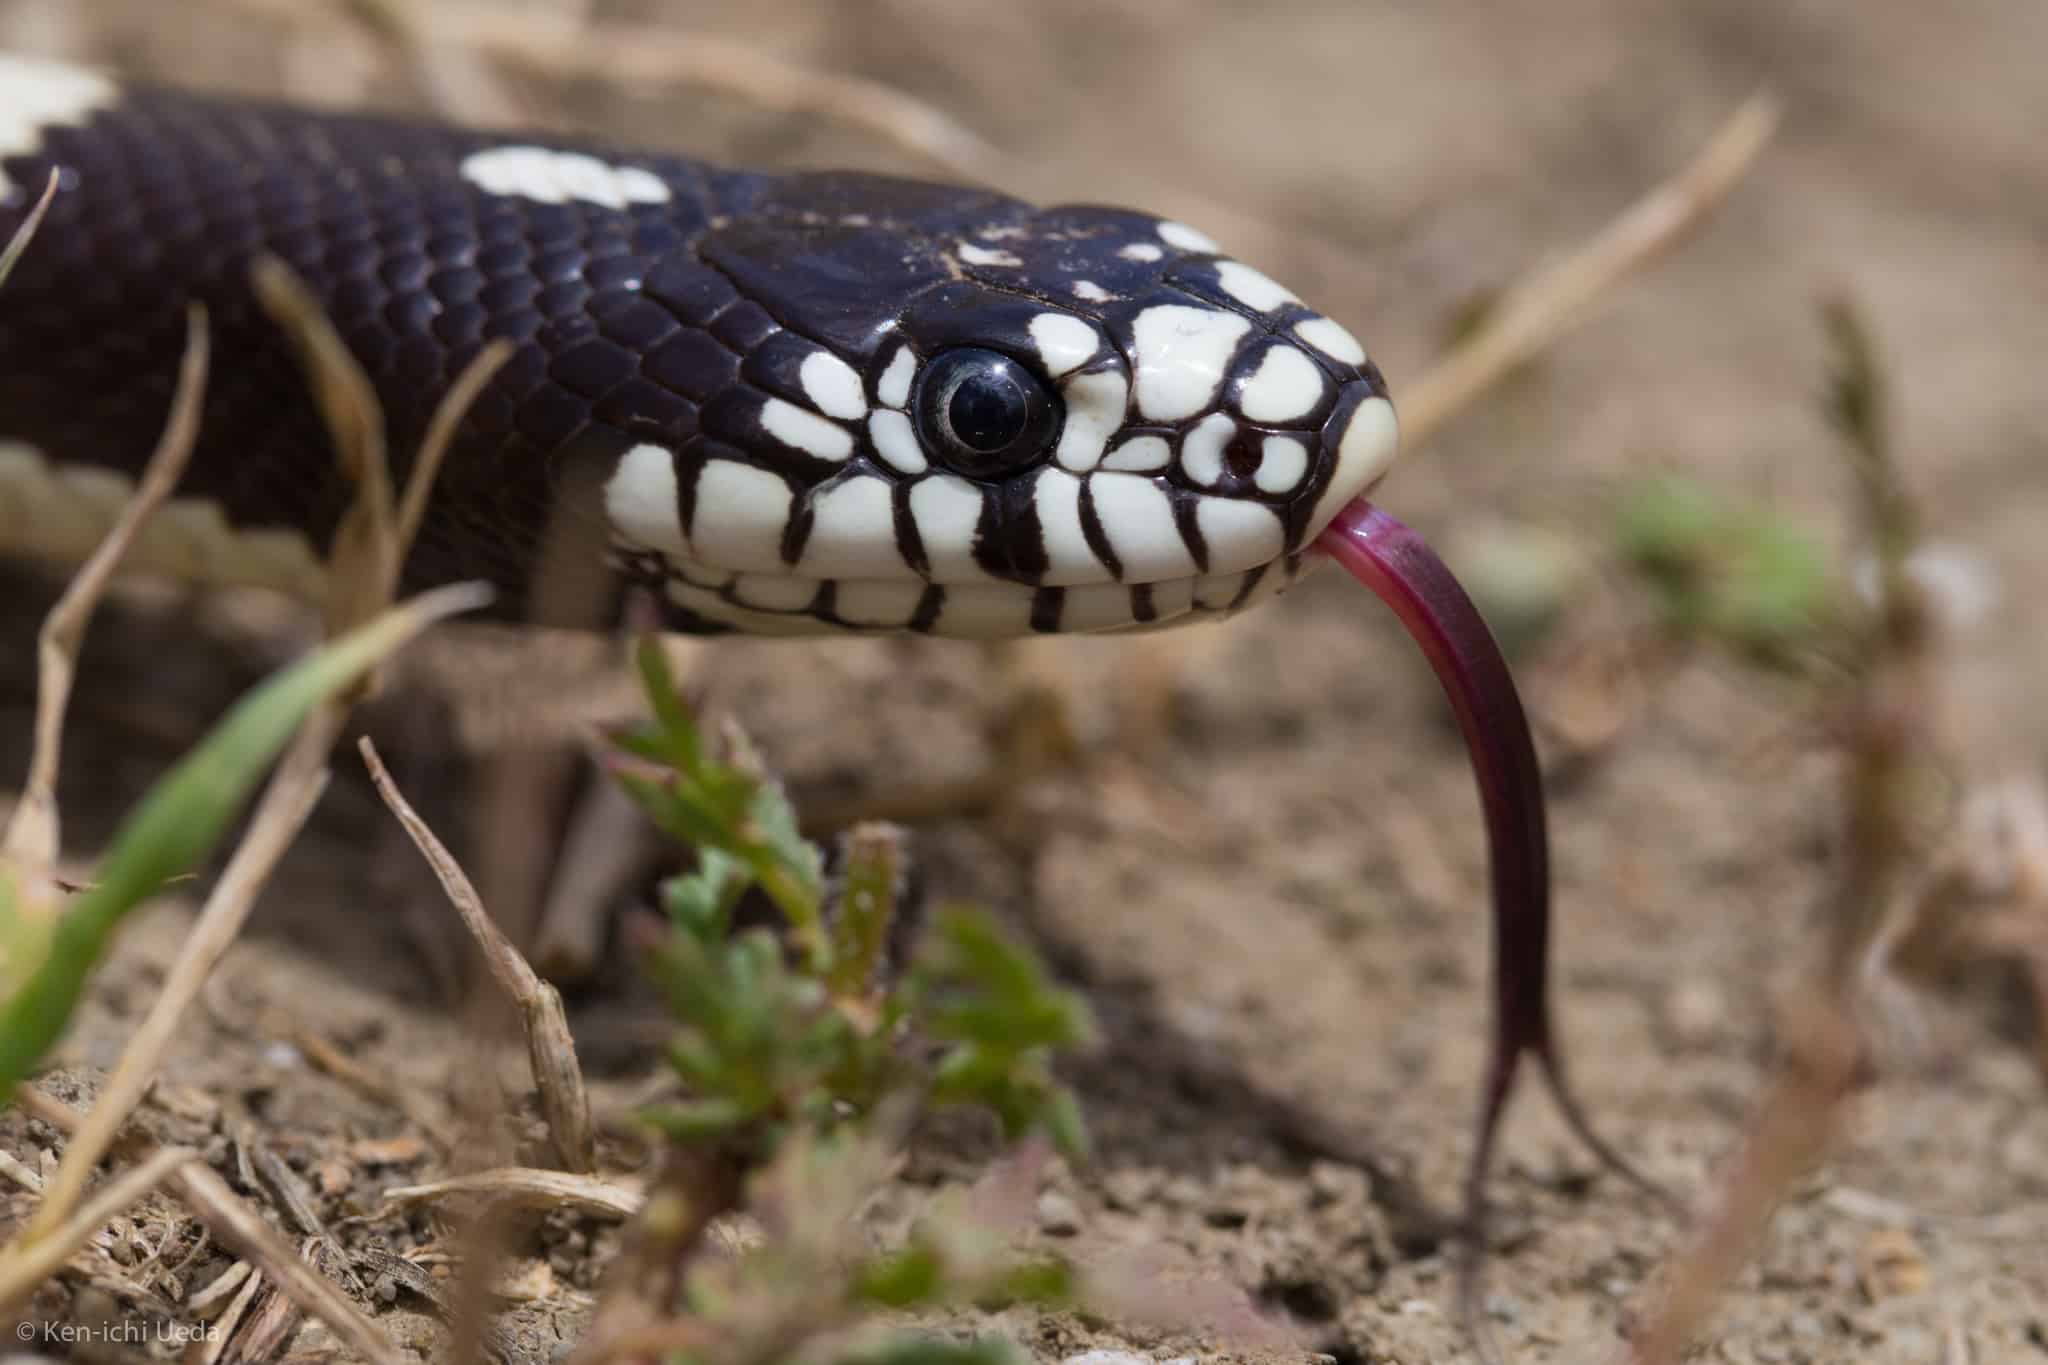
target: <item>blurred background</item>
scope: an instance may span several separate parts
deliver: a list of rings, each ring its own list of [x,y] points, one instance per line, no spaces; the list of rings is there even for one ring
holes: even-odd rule
[[[1408,453],[1380,500],[1440,544],[1513,643],[1552,779],[1562,1024],[1593,1111],[1628,1153],[1685,1191],[1700,1190],[1741,1131],[1780,987],[1837,844],[1827,634],[1864,554],[1851,475],[1822,399],[1837,370],[1819,304],[1846,299],[1871,336],[1890,403],[1892,449],[1946,583],[1939,773],[1954,808],[1998,779],[2035,779],[2047,731],[2048,629],[2032,608],[2048,579],[2048,404],[2039,375],[2048,347],[2048,7],[2031,0],[1778,0],[1231,4],[1216,0],[905,0],[448,4],[391,0],[0,0],[0,44],[209,90],[570,129],[749,166],[847,166],[988,182],[1033,199],[1125,202],[1194,223],[1360,335],[1399,398],[1524,275],[1574,248],[1689,158],[1746,96],[1767,87],[1784,103],[1783,127],[1750,176],[1680,250],[1609,297],[1585,326]],[[1242,620],[1144,641],[1047,641],[992,651],[918,641],[718,642],[693,656],[705,704],[737,713],[800,796],[822,807],[1012,771],[996,795],[934,810],[918,837],[933,895],[999,906],[1093,991],[1111,1040],[1083,1077],[1104,1167],[1076,1184],[1087,1239],[1158,1242],[1297,1322],[1305,1346],[1351,1361],[1461,1359],[1441,1253],[1406,1244],[1396,1218],[1336,1197],[1312,1160],[1364,1149],[1448,1203],[1465,1153],[1485,1034],[1484,846],[1462,754],[1419,659],[1375,602],[1330,574]],[[2048,1199],[2048,1136],[2026,966],[2048,926],[2038,901],[2016,911],[2020,947],[1941,964],[1959,992],[1882,995],[1903,1046],[1866,1097],[1839,1162],[1792,1210],[1724,1317],[1726,1361],[2048,1360],[2048,1218],[2013,1229],[1972,1220]],[[1668,1220],[1592,1168],[1535,1101],[1515,1121],[1499,1194],[1510,1232],[1490,1312],[1516,1359],[1587,1359],[1561,1344],[1611,1341],[1628,1297],[1677,1238]],[[401,951],[363,928],[362,884],[335,853],[373,838],[375,807],[341,793],[332,832],[301,857],[291,893],[357,957]],[[81,740],[78,782],[111,791],[179,749],[171,690],[113,642],[110,685],[155,726]],[[1010,1325],[1044,1356],[1092,1345],[1193,1349],[1170,1332],[1052,1320]],[[1051,708],[1051,760],[1025,772],[1015,727],[1026,690]],[[1903,1226],[1918,1278],[1872,1277],[1873,1239]],[[1676,525],[1718,527],[1759,553],[1735,565]],[[23,652],[35,619],[27,601],[5,610],[6,637]],[[26,680],[9,679],[9,733],[26,733]],[[1271,1108],[1304,1112],[1343,1141],[1314,1141]],[[1839,1190],[1900,1201],[1881,1218]]]

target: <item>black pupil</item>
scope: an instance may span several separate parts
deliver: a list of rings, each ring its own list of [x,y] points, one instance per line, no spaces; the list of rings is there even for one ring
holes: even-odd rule
[[[1014,379],[1004,374],[983,372],[966,376],[955,389],[948,403],[947,416],[955,438],[965,446],[979,452],[995,452],[1008,446],[1022,434],[1028,415],[1026,398]]]

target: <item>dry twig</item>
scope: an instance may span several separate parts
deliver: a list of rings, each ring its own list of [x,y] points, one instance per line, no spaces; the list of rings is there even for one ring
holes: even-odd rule
[[[44,190],[4,247],[0,249],[0,283],[4,283],[36,235],[60,186],[60,171],[52,169]]]
[[[240,1281],[240,1286],[212,1332],[202,1355],[201,1365],[210,1365],[219,1360],[265,1283],[265,1277],[259,1272],[251,1271]]]
[[[1744,1148],[1696,1245],[1673,1264],[1660,1302],[1630,1346],[1634,1365],[1674,1365],[1796,1181],[1817,1165],[1831,1144],[1867,1053],[1857,1017],[1858,992],[1901,877],[1917,851],[1912,837],[1915,783],[1934,748],[1938,663],[1930,613],[1905,568],[1915,543],[1914,509],[1892,453],[1882,378],[1869,337],[1852,308],[1838,300],[1823,313],[1838,356],[1828,412],[1842,435],[1862,497],[1862,530],[1872,540],[1880,571],[1878,601],[1859,638],[1860,656],[1839,700],[1844,743],[1842,864],[1817,923],[1819,959],[1781,1020],[1782,1058]]]
[[[1675,246],[1731,193],[1769,143],[1781,115],[1778,101],[1769,94],[1759,94],[1744,102],[1686,168],[1639,200],[1602,231],[1563,260],[1514,284],[1477,333],[1407,387],[1399,403],[1404,443],[1412,449],[1424,443],[1458,413],[1581,321],[1592,304]]]
[[[22,793],[0,847],[0,860],[24,872],[23,886],[40,886],[46,881],[60,851],[60,822],[56,791],[63,727],[68,708],[78,648],[93,614],[124,555],[182,476],[195,444],[207,378],[209,343],[205,310],[195,303],[188,313],[187,341],[180,374],[165,427],[139,484],[100,545],[77,571],[43,622],[38,641],[39,671],[32,757]]]
[[[563,1207],[624,1220],[638,1213],[646,1201],[639,1190],[587,1176],[535,1168],[505,1167],[414,1186],[396,1187],[384,1191],[386,1203],[400,1207],[459,1196],[480,1196],[507,1199],[531,1208],[546,1210]]]
[[[587,1094],[560,995],[553,986],[540,978],[493,921],[460,865],[397,789],[369,737],[359,740],[359,749],[379,793],[433,869],[457,914],[483,953],[494,979],[520,1013],[536,1088],[560,1160],[568,1171],[585,1174],[595,1169],[595,1144]]]

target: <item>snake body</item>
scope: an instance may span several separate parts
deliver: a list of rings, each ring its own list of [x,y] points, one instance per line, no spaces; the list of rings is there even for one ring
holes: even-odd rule
[[[61,185],[48,219],[0,296],[0,549],[64,558],[90,546],[152,448],[169,404],[190,301],[207,305],[216,342],[213,374],[192,466],[144,558],[192,578],[258,581],[310,593],[347,497],[304,377],[248,288],[250,262],[268,252],[303,277],[376,387],[401,464],[455,375],[494,337],[515,350],[466,418],[440,477],[408,582],[489,578],[513,613],[531,604],[549,536],[582,523],[620,581],[656,588],[676,630],[766,633],[903,630],[976,637],[1153,627],[1233,611],[1293,583],[1324,524],[1387,469],[1395,426],[1382,378],[1351,334],[1190,227],[1127,209],[1035,206],[982,190],[851,173],[753,173],[545,136],[516,136],[133,87],[72,66],[0,56],[0,242],[9,238],[54,169]]]

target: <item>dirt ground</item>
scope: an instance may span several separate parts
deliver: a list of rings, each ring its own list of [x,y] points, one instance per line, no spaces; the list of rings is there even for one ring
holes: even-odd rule
[[[1958,786],[2040,771],[2048,638],[2027,605],[2048,571],[2037,515],[2048,426],[2038,367],[2048,348],[2047,8],[2031,0],[1881,0],[1232,5],[1210,0],[901,0],[718,7],[629,0],[561,7],[718,33],[810,65],[884,80],[945,108],[1005,151],[1004,186],[1040,197],[1132,201],[1197,222],[1362,335],[1400,397],[1474,300],[1586,235],[1684,157],[1745,94],[1768,84],[1787,102],[1784,132],[1754,177],[1699,238],[1396,472],[1381,500],[1467,562],[1536,531],[1596,552],[1618,487],[1671,468],[1843,539],[1847,487],[1814,403],[1825,369],[1814,299],[1851,290],[1893,364],[1901,439],[1932,530],[1998,586],[1991,614],[1952,646]],[[1385,1194],[1404,1179],[1449,1208],[1468,1149],[1484,1038],[1483,843],[1463,758],[1429,678],[1391,618],[1333,574],[1242,620],[1145,643],[1052,641],[993,652],[921,641],[717,642],[695,656],[705,704],[737,714],[801,795],[844,801],[968,774],[992,760],[989,720],[1018,677],[1057,678],[1095,764],[1022,784],[999,811],[930,821],[917,837],[931,896],[994,905],[1092,996],[1106,1046],[1075,1070],[1101,1147],[1092,1170],[1054,1173],[1036,1235],[1086,1261],[1145,1248],[1182,1273],[1233,1284],[1294,1332],[1291,1345],[1253,1345],[1200,1326],[1009,1314],[993,1321],[1047,1361],[1100,1347],[1164,1358],[1449,1362],[1471,1358],[1449,1313],[1449,1261]],[[1580,1085],[1603,1130],[1657,1178],[1699,1196],[1735,1146],[1764,1072],[1772,1001],[1790,978],[1836,842],[1833,769],[1795,687],[1706,655],[1608,678],[1586,660],[1640,604],[1597,572],[1565,596],[1561,645],[1525,660],[1524,685],[1550,760],[1559,894],[1558,1002]],[[2048,1363],[2048,1114],[2030,1021],[1991,972],[1941,1001],[1882,986],[1875,1031],[1890,1041],[1835,1160],[1802,1186],[1720,1312],[1703,1360],[1894,1365]],[[219,1154],[266,1143],[300,1173],[350,1244],[415,1250],[435,1235],[425,1216],[379,1214],[379,1192],[447,1169],[455,1072],[473,1068],[473,1034],[438,1001],[407,914],[372,865],[391,834],[365,783],[349,770],[183,1038],[151,1113],[161,1132]],[[1518,1105],[1494,1191],[1503,1219],[1487,1314],[1513,1361],[1604,1360],[1680,1227],[1588,1161],[1533,1091]],[[0,0],[0,45],[58,51],[195,84],[411,109],[426,98],[361,38],[340,46],[292,7]],[[97,636],[66,782],[77,854],[270,656],[214,607],[155,596]],[[735,161],[927,169],[870,134],[705,93],[510,79],[522,115]],[[174,905],[138,925],[96,987],[51,1088],[90,1087],[144,1009],[185,921]],[[540,1231],[512,1325],[524,1359],[542,1360],[582,1322],[611,1231],[565,1220]],[[630,997],[591,991],[577,1006],[602,1105],[622,1109],[651,1073],[659,1023]],[[935,1136],[873,1215],[884,1225],[979,1169],[985,1146]],[[92,1277],[69,1275],[44,1306],[75,1318],[141,1310],[102,1298],[134,1248]],[[7,669],[0,743],[18,773],[31,701],[23,667]],[[6,1117],[0,1144],[31,1167],[58,1142],[46,1127]],[[438,1329],[401,1293],[381,1319],[400,1339],[431,1350]],[[40,597],[9,594],[7,652],[25,658]],[[325,1047],[385,1084],[379,1096],[315,1063]],[[226,1262],[205,1251],[179,1277],[188,1289]],[[1382,1180],[1327,1157],[1369,1152]],[[331,1348],[307,1327],[292,1352]]]

